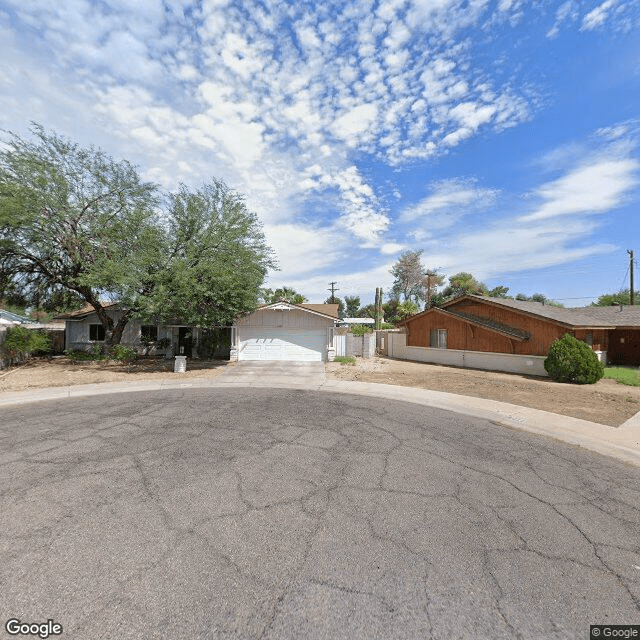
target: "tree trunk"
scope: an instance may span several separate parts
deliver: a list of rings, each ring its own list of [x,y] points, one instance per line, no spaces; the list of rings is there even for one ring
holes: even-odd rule
[[[113,329],[111,336],[111,341],[105,339],[105,346],[110,347],[120,343],[122,338],[123,332],[130,318],[132,311],[127,309],[123,314]]]

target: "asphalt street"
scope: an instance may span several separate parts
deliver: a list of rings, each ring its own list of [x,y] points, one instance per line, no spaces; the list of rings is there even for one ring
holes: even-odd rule
[[[589,625],[640,623],[640,468],[546,438],[512,430],[485,420],[388,399],[302,390],[228,387],[175,389],[55,400],[0,409],[0,638],[14,637],[5,630],[6,620],[61,623],[63,639],[314,639],[589,638]]]

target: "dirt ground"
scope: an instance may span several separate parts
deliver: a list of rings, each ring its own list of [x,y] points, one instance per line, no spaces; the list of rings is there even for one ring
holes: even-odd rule
[[[640,411],[640,387],[623,386],[612,380],[600,380],[597,384],[580,386],[557,383],[550,380],[519,375],[466,369],[382,358],[364,360],[358,357],[356,366],[331,363],[326,364],[327,379],[350,380],[390,384],[428,389],[497,400],[575,417],[613,426],[618,426]],[[199,378],[214,378],[222,373],[228,362],[189,360],[187,373],[177,374],[173,373],[173,361],[164,359],[141,360],[129,365],[115,362],[84,362],[73,364],[64,356],[47,359],[33,359],[24,364],[11,367],[0,372],[0,393],[37,388],[106,382],[173,379],[180,374],[180,379]]]
[[[15,391],[38,388],[109,382],[174,379],[179,374],[181,379],[198,378],[213,378],[221,374],[228,362],[220,360],[208,361],[188,360],[188,371],[178,374],[173,372],[173,359],[158,358],[138,360],[131,365],[113,361],[85,361],[74,364],[64,356],[50,358],[34,358],[21,365],[15,365],[0,372],[0,392]]]
[[[546,379],[521,375],[466,369],[383,358],[357,359],[356,366],[337,363],[327,363],[327,378],[332,379],[380,383],[421,388],[495,400],[574,417],[612,426],[618,426],[640,411],[640,387],[633,387],[620,384],[613,380],[601,380],[593,385],[575,385],[559,383]]]

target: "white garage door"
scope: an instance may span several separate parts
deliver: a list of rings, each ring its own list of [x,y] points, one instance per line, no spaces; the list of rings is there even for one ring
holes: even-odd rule
[[[240,328],[238,337],[239,343],[239,351],[238,356],[239,360],[272,360],[295,361],[323,361],[325,348],[325,330],[317,331],[265,328]]]

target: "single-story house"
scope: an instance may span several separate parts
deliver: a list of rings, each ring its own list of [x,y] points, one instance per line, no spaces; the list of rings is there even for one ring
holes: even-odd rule
[[[214,357],[228,357],[233,360],[264,360],[325,361],[335,356],[334,329],[338,319],[338,304],[291,304],[284,301],[259,307],[256,311],[238,318],[233,326],[216,329],[220,337],[220,350],[215,352]],[[182,354],[197,357],[201,341],[205,339],[206,329],[188,325],[177,320],[165,324],[152,320],[131,318],[125,327],[121,342],[143,351],[145,342],[151,344],[149,354]],[[57,319],[64,320],[66,325],[65,349],[91,350],[93,344],[102,342],[105,338],[104,329],[92,306],[88,305],[79,310],[59,315]],[[123,312],[117,303],[103,303],[104,308],[116,323]],[[157,345],[164,343],[169,345],[162,348]]]
[[[523,301],[474,295],[466,295],[405,319],[398,325],[406,328],[406,346],[538,356],[546,356],[552,342],[567,333],[589,344],[604,363],[632,365],[640,365],[640,306],[561,308],[538,302]]]
[[[244,360],[325,361],[335,358],[335,349],[334,336],[336,324],[339,320],[338,313],[338,304],[294,304],[283,301],[259,307],[256,311],[238,318],[232,330],[231,359]]]
[[[121,343],[143,351],[147,350],[150,355],[167,354],[184,354],[190,356],[194,355],[194,344],[197,344],[200,334],[199,329],[176,320],[168,323],[161,323],[155,320],[142,320],[138,318],[131,318],[125,326]],[[65,349],[90,350],[93,344],[103,342],[105,338],[104,328],[92,306],[88,304],[79,310],[58,315],[55,320],[65,320]],[[115,324],[122,317],[122,309],[118,303],[101,303]],[[164,342],[169,346],[159,347]],[[151,345],[147,349],[145,343]]]

